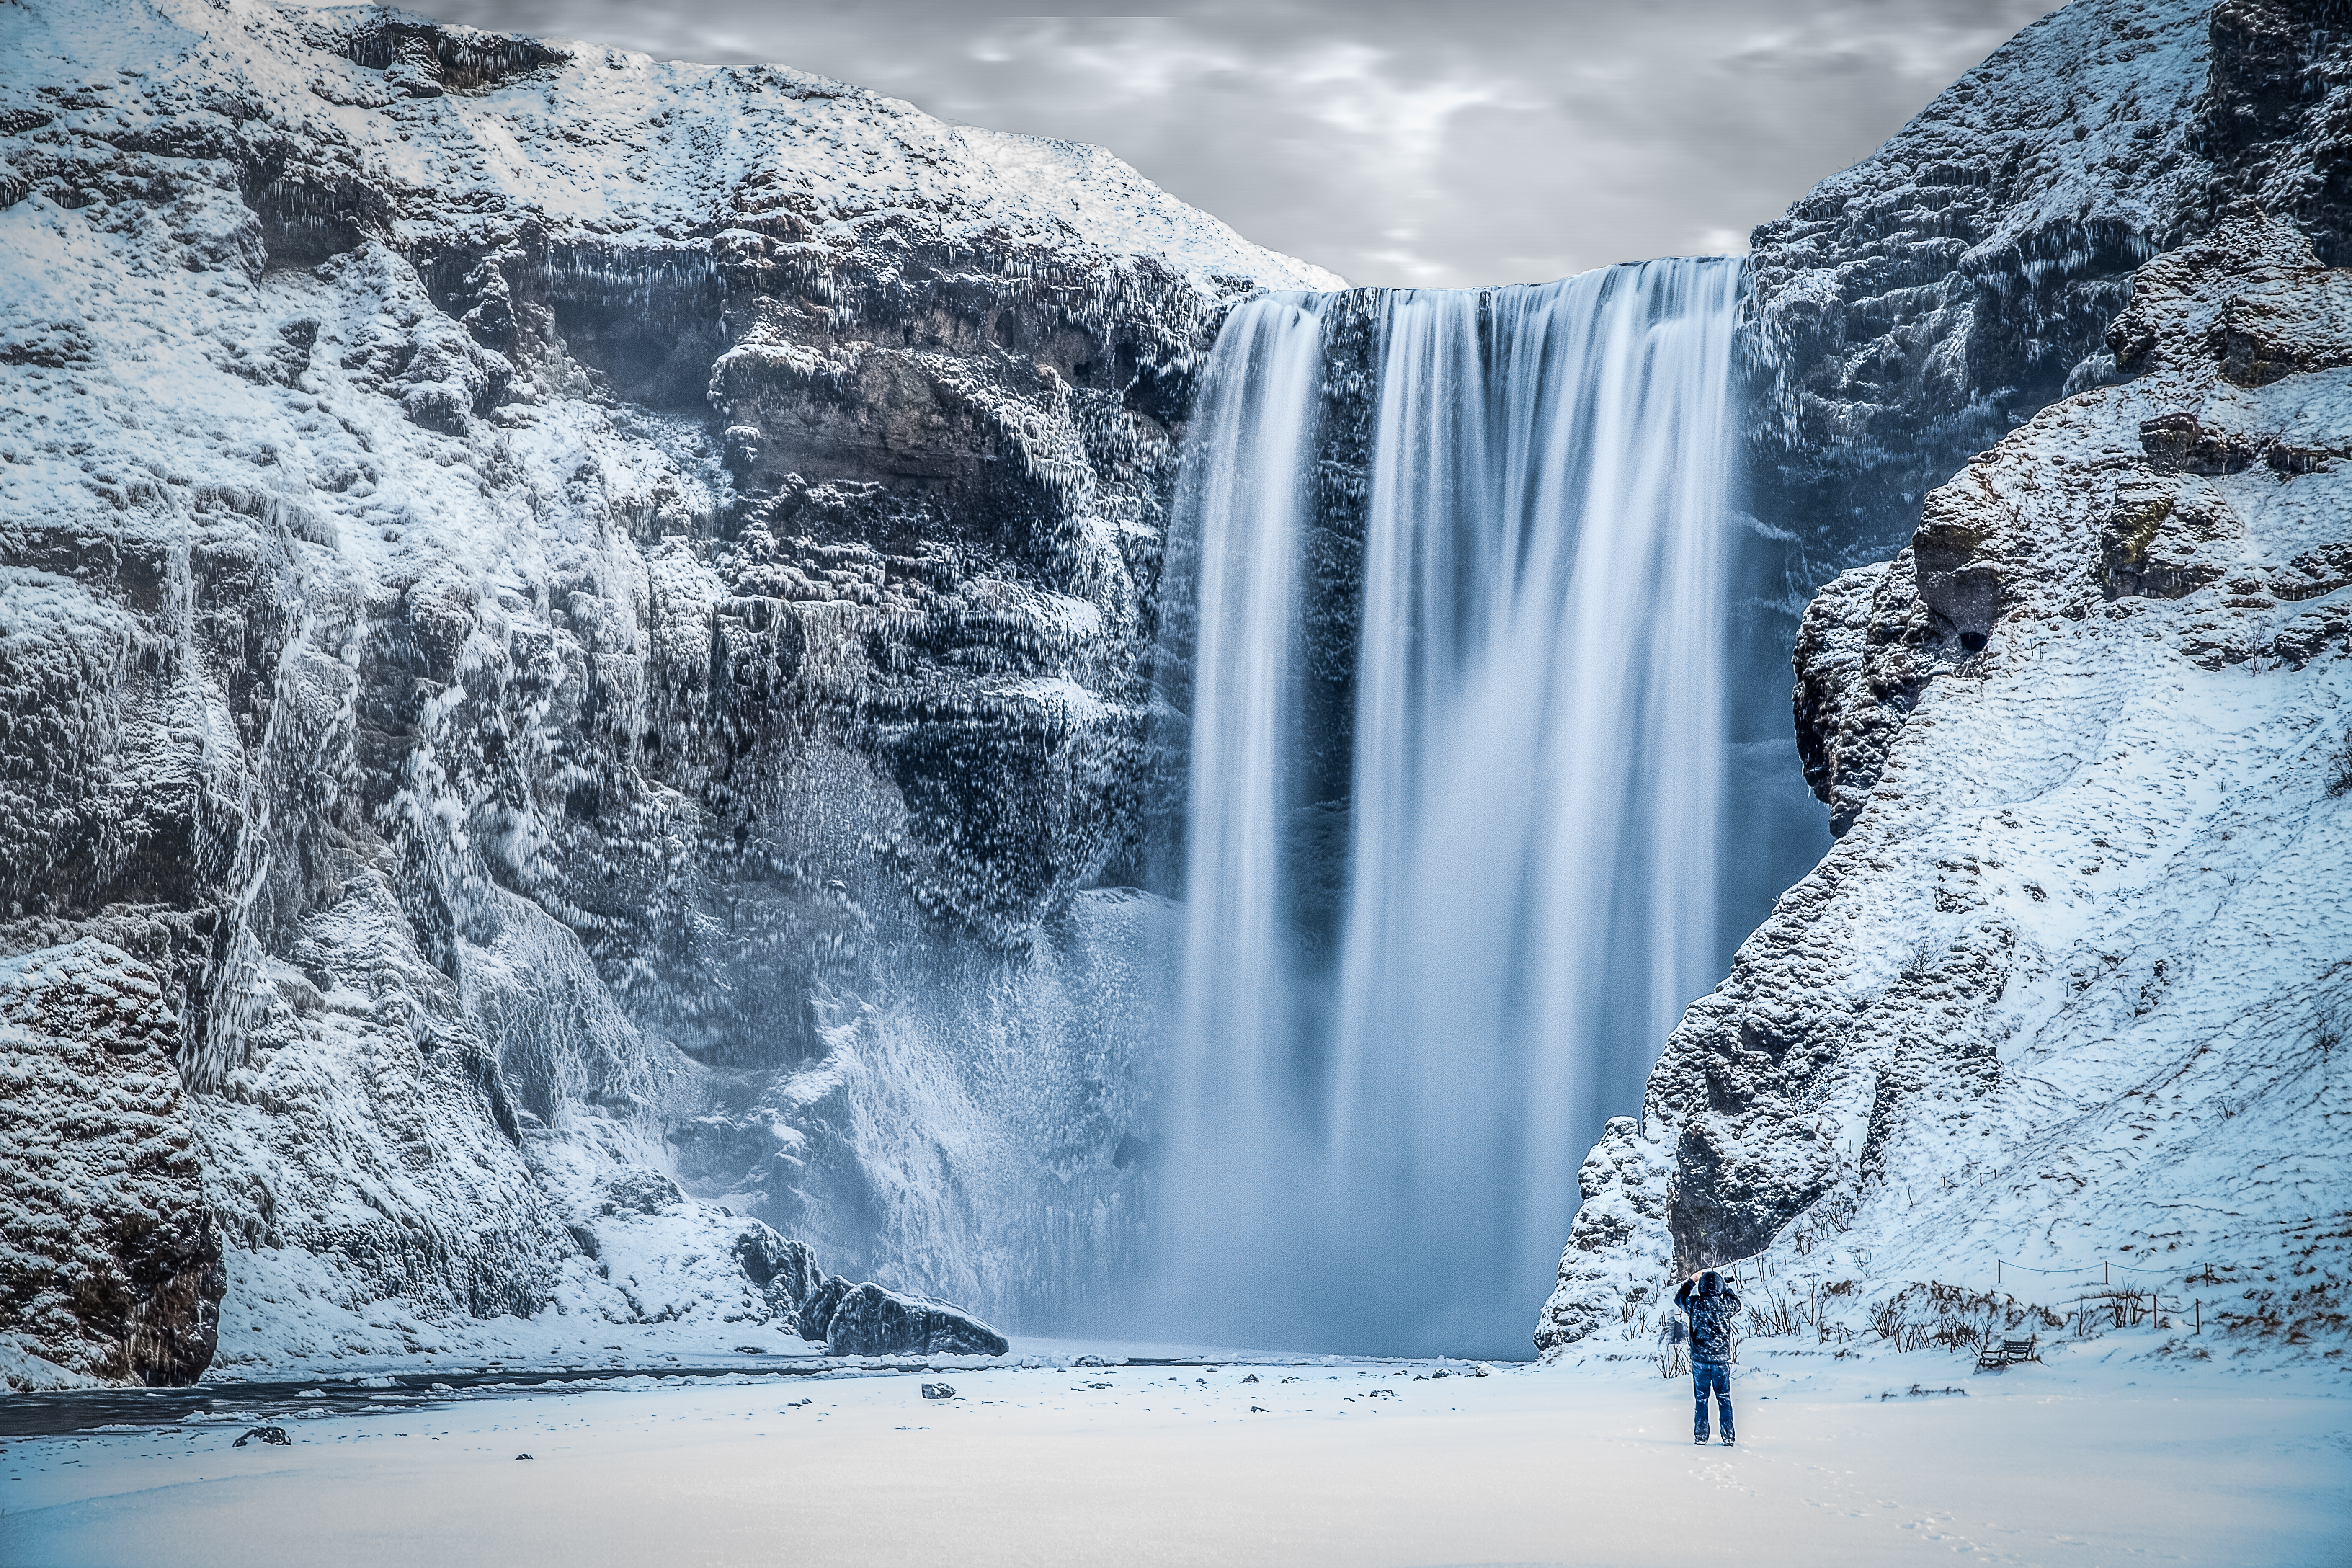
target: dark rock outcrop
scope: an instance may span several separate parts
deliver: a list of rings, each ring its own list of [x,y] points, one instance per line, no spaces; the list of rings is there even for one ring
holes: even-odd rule
[[[156,971],[114,947],[89,939],[0,963],[0,1375],[16,1387],[48,1382],[58,1372],[147,1384],[192,1384],[212,1359],[225,1281],[220,1244],[203,1197],[201,1167],[173,1059],[182,1019]]]
[[[1781,538],[1752,545],[1759,578],[1778,577],[1790,612],[1818,592],[1797,628],[1797,729],[1805,775],[1840,834],[1936,658],[1981,647],[2000,591],[1962,526],[1935,514],[1942,483],[2006,431],[2067,392],[2144,373],[2160,323],[2130,302],[2140,263],[2210,229],[2232,202],[2292,218],[2325,266],[2341,263],[2352,149],[2352,62],[2343,6],[2262,0],[2208,3],[2100,0],[2055,12],[2003,46],[1871,157],[1832,178],[1754,238],[1752,295],[1742,342],[1752,372],[1749,466],[1756,510]],[[2168,411],[2142,432],[2153,474],[2120,500],[2106,549],[2113,591],[2175,596],[2214,581],[2226,522],[2193,478],[2236,472],[2256,459],[2254,449]],[[2282,338],[2263,289],[2245,290],[2212,327],[2237,384],[2320,367],[2325,351]],[[1887,602],[1876,563],[1909,536],[1895,577],[1918,585],[1917,601]],[[2284,469],[2323,459],[2291,442],[2268,441],[2263,459]],[[1839,672],[1862,649],[1872,649],[1858,689],[1832,701]]]
[[[2078,0],[2027,28],[1937,100],[1874,155],[1828,180],[1752,238],[1753,292],[1743,340],[1754,402],[1748,458],[1756,513],[1788,538],[1778,566],[1790,614],[1839,572],[1884,558],[1913,531],[1926,496],[1970,457],[2060,396],[2133,373],[2134,337],[2107,338],[2140,263],[2209,229],[2231,202],[2249,199],[2298,225],[2326,266],[2352,262],[2352,64],[2343,41],[2352,22],[2339,0]]]
[[[2296,403],[2291,415],[2233,394],[2338,366],[2347,342],[2339,323],[2352,319],[2352,271],[2321,267],[2296,231],[2242,216],[2140,270],[2134,304],[2115,322],[2114,337],[2137,344],[2136,371],[2201,369],[2214,380],[2196,384],[2197,407],[2155,414],[2137,424],[2140,459],[2119,476],[2098,531],[2098,581],[2105,600],[2176,599],[2226,582],[2232,595],[2288,603],[2325,596],[2352,582],[2345,542],[2321,539],[2266,563],[2252,557],[2245,521],[2210,479],[2262,466],[2283,477],[2325,471],[2351,453],[2318,403]],[[1809,607],[1796,647],[1796,723],[1809,783],[1832,812],[1832,832],[1843,834],[1867,803],[1894,742],[1930,681],[1984,647],[1996,619],[2052,570],[2040,545],[2009,531],[1986,479],[1997,452],[1987,452],[1930,496],[1913,543],[1892,562],[1842,574]],[[2202,647],[2198,657],[2210,666],[2270,657],[2304,664],[2319,650],[2298,625],[2278,638]]]
[[[1913,530],[1925,497],[1967,458],[2063,394],[2112,377],[2104,331],[2128,300],[2132,271],[2180,237],[2204,199],[2211,167],[2196,147],[2197,107],[2206,90],[2210,5],[2191,0],[2091,0],[2060,9],[2023,31],[1946,91],[1871,157],[1830,178],[1751,240],[1752,294],[1742,339],[1752,386],[1749,466],[1758,515],[1791,537],[1783,571],[1792,609],[1839,571],[1883,558]]]
[[[1003,1336],[958,1307],[898,1293],[867,1282],[847,1290],[832,1310],[824,1333],[828,1352],[838,1355],[877,1355],[905,1353],[1002,1356],[1010,1349]]]
[[[2221,0],[2211,7],[2209,27],[2210,75],[2192,134],[2196,145],[2213,167],[2202,214],[2209,221],[2233,201],[2251,200],[2295,225],[2310,240],[2317,260],[2329,267],[2352,266],[2352,58],[2347,58],[2344,37],[2352,26],[2352,6],[2340,0]]]
[[[816,1289],[823,1275],[806,1244],[785,1238],[762,1223],[751,1222],[740,1233],[732,1249],[733,1258],[746,1278],[765,1294],[773,1318],[782,1326],[799,1331],[801,1307]]]
[[[824,1341],[829,1329],[834,1312],[843,1300],[857,1287],[841,1276],[828,1276],[820,1280],[802,1304],[799,1315],[799,1328],[803,1337],[813,1341]]]

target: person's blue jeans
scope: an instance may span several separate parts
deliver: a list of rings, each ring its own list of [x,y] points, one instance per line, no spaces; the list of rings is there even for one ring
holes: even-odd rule
[[[1708,1395],[1711,1389],[1715,1393],[1719,1412],[1721,1436],[1726,1442],[1735,1441],[1732,1405],[1729,1394],[1729,1366],[1724,1363],[1696,1362],[1692,1363],[1696,1403],[1695,1411],[1695,1440],[1705,1443],[1708,1437]]]

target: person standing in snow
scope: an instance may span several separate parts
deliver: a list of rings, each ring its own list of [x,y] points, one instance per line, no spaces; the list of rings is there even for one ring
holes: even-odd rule
[[[1734,1321],[1740,1300],[1716,1270],[1706,1270],[1684,1282],[1675,1297],[1675,1304],[1689,1319],[1690,1355],[1695,1391],[1695,1443],[1703,1446],[1708,1442],[1708,1394],[1713,1389],[1719,1411],[1722,1445],[1735,1446],[1733,1410],[1728,1390]]]

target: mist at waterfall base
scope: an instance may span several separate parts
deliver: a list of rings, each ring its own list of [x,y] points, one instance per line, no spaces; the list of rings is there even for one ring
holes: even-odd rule
[[[1136,1318],[1173,1337],[1330,1350],[1523,1356],[1577,1202],[1575,1169],[1608,1115],[1631,1112],[1666,1033],[1727,961],[1722,888],[1755,858],[1722,854],[1734,745],[1726,666],[1754,661],[1732,610],[1743,532],[1734,501],[1733,333],[1742,279],[1737,260],[1665,260],[1606,269],[1539,288],[1276,295],[1242,306],[1220,334],[1188,441],[1168,558],[1161,671],[1171,745],[1186,747],[1181,855],[1185,933],[1181,997],[1160,1122],[1155,1257]]]

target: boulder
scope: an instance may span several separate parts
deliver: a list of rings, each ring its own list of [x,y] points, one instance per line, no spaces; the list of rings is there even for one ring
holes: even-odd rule
[[[828,1350],[835,1355],[937,1354],[1004,1355],[1010,1348],[1007,1341],[993,1329],[952,1304],[898,1293],[869,1282],[851,1289],[833,1309],[825,1333]]]
[[[856,1286],[840,1276],[827,1276],[800,1303],[798,1314],[799,1331],[803,1339],[814,1342],[825,1340],[832,1317],[838,1305]]]

